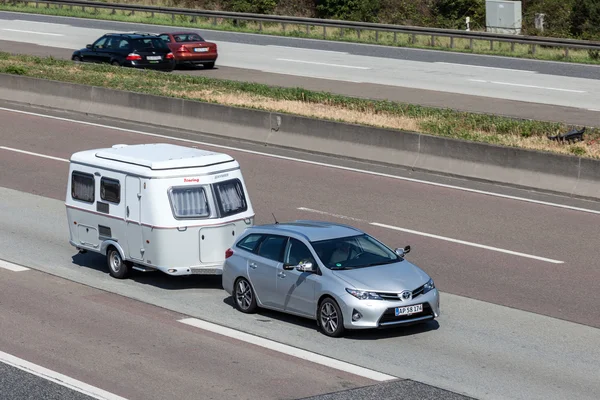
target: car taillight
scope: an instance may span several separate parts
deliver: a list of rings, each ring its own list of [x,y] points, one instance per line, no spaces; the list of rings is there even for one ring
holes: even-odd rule
[[[189,52],[189,51],[186,47],[182,45],[183,46],[181,46],[175,51],[180,52]]]
[[[174,57],[173,53],[171,52],[167,54],[165,58],[168,59],[173,59]]]
[[[141,60],[142,58],[139,54],[131,53],[126,57],[126,60],[133,61],[137,60]]]
[[[230,248],[226,250],[225,254],[225,258],[228,258],[232,256],[233,254],[233,250]]]

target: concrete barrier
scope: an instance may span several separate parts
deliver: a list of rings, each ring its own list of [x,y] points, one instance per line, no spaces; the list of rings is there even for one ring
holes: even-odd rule
[[[595,199],[600,199],[600,161],[542,152],[477,143],[416,133],[319,120],[305,117],[156,96],[5,74],[0,74],[0,99],[33,105],[79,112],[221,136],[246,140],[259,143],[399,166],[445,174]]]

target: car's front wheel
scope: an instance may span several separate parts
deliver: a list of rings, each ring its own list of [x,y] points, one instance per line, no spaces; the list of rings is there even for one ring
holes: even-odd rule
[[[257,304],[254,291],[250,283],[244,278],[239,278],[236,282],[234,286],[234,302],[237,309],[242,312],[247,313],[254,313],[257,308]]]
[[[344,332],[343,315],[337,303],[331,298],[326,298],[320,303],[317,316],[320,329],[325,335],[332,337],[340,337]]]

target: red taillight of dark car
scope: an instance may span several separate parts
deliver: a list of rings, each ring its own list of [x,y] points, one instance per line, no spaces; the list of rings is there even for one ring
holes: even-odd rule
[[[137,61],[142,60],[142,58],[139,54],[131,53],[126,57],[126,60],[131,61]]]
[[[225,253],[225,257],[226,259],[232,256],[233,254],[233,250],[229,248],[230,249],[227,249]]]
[[[171,52],[167,54],[165,58],[168,60],[173,59],[174,59],[174,56],[172,52]]]

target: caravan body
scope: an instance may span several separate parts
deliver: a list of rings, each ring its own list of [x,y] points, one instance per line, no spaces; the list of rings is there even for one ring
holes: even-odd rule
[[[226,251],[245,228],[254,224],[254,213],[238,162],[229,155],[169,144],[144,144],[140,145],[116,145],[111,148],[89,150],[76,153],[71,156],[66,202],[71,244],[81,251],[93,251],[106,255],[110,274],[118,278],[125,278],[132,268],[143,270],[159,270],[170,275],[185,275],[198,274],[221,275]]]

